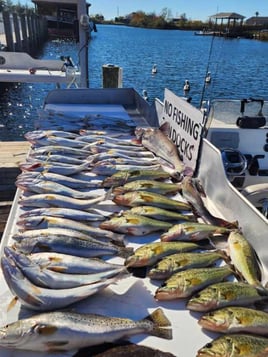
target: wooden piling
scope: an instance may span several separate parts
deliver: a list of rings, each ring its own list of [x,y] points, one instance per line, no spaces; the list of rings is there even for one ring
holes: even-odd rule
[[[103,80],[103,88],[122,88],[122,69],[121,67],[110,64],[107,64],[102,66]]]

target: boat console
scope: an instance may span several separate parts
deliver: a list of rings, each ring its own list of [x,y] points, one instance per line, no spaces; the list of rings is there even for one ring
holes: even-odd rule
[[[268,116],[268,102],[261,99],[255,99],[252,98],[240,100],[215,100],[211,102],[207,110],[206,119],[206,138],[221,151],[222,158],[226,174],[233,185],[241,192],[260,210],[266,210],[268,199],[268,124],[267,120]]]

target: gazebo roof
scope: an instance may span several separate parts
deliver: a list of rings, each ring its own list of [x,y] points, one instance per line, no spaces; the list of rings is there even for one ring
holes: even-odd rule
[[[241,20],[245,18],[245,16],[232,12],[233,13],[229,12],[221,12],[219,13],[218,13],[214,15],[210,16],[211,18],[218,19],[241,19]]]

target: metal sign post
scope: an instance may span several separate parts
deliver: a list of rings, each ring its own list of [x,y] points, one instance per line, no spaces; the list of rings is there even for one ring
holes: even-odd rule
[[[89,29],[89,25],[87,13],[86,1],[84,0],[77,0],[77,12],[79,27],[79,54],[80,74],[81,72],[80,81],[80,87],[83,88],[88,88],[89,86],[88,62],[88,51]]]

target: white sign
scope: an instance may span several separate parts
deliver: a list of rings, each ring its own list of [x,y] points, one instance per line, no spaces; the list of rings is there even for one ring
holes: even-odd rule
[[[168,122],[170,127],[169,138],[177,145],[178,151],[186,167],[190,167],[194,172],[197,163],[203,125],[203,116],[202,112],[193,106],[184,99],[177,96],[169,90],[165,88],[163,111],[160,120],[160,126],[166,122]]]

